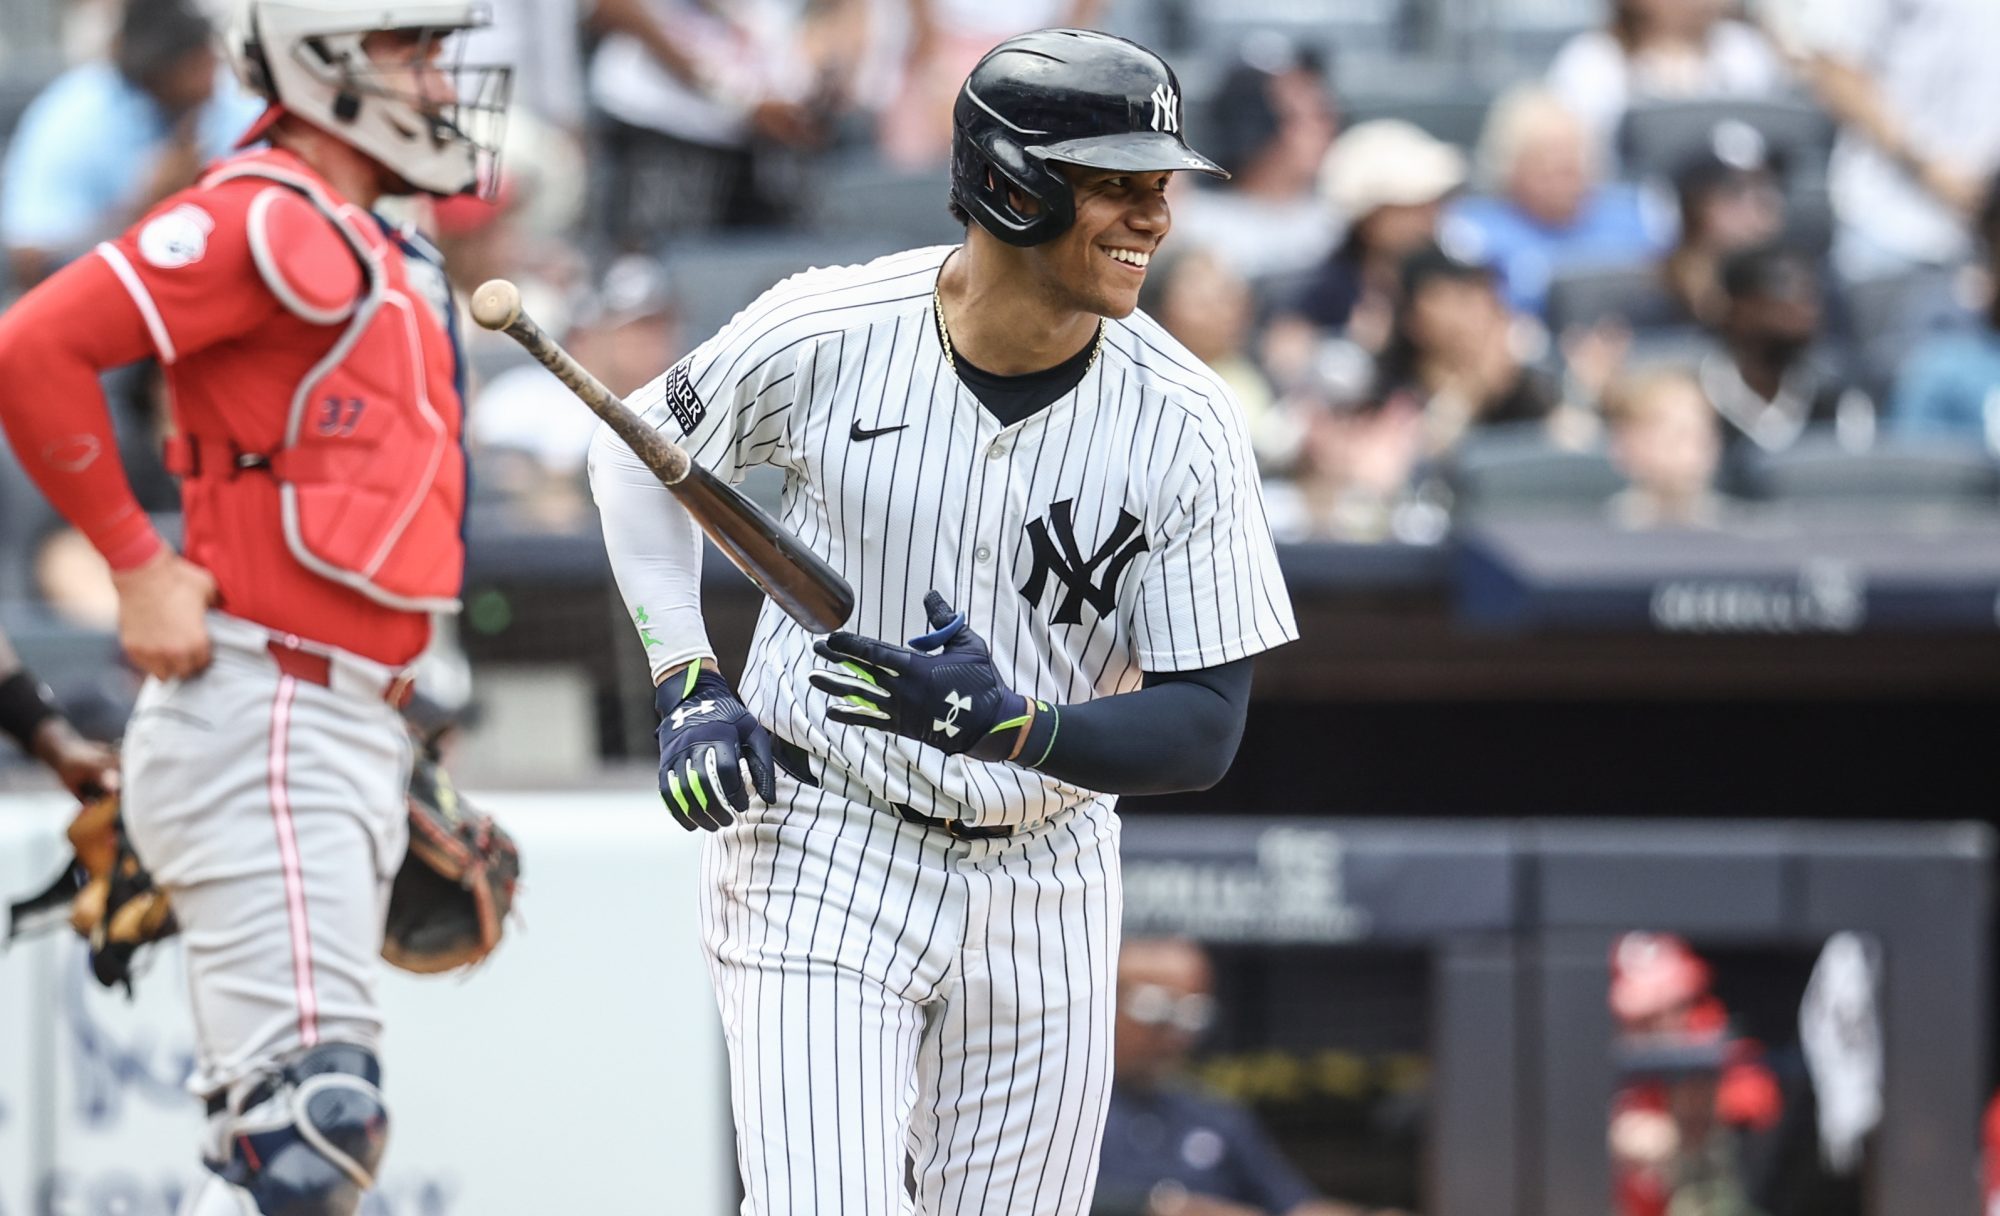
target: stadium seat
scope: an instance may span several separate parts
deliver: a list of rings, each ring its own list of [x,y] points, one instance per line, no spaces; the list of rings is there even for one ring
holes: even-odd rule
[[[1926,337],[1964,324],[1967,310],[1960,300],[1959,272],[1951,269],[1922,268],[1898,274],[1844,285],[1841,298],[1855,340],[1854,353],[1858,372],[1869,391],[1886,397],[1902,362]]]
[[[1408,6],[1407,0],[1235,0],[1230,4],[1190,3],[1183,6],[1190,45],[1198,47],[1233,47],[1252,31],[1271,30],[1286,35],[1298,44],[1329,53],[1338,69],[1342,55],[1366,54],[1379,55],[1399,48]]]
[[[739,236],[711,236],[683,241],[669,248],[664,255],[669,281],[683,285],[684,326],[690,342],[705,341],[744,307],[782,279],[809,268],[857,264],[905,246],[906,242],[889,233],[835,239],[823,234],[774,232]]]
[[[29,595],[33,586],[32,567],[34,547],[42,535],[57,522],[57,517],[19,465],[5,442],[0,440],[0,602],[23,599]]]
[[[0,602],[0,625],[36,675],[54,691],[66,714],[85,735],[112,740],[121,737],[141,678],[125,664],[115,633],[73,625],[56,618],[40,606],[16,600]]]
[[[1551,445],[1543,425],[1532,423],[1490,427],[1470,433],[1450,459],[1445,474],[1454,496],[1454,513],[1461,515],[1522,511],[1595,512],[1624,487],[1625,480],[1602,450],[1572,451]]]
[[[1662,283],[1658,266],[1650,261],[1574,268],[1557,274],[1549,287],[1547,318],[1552,332],[1562,333],[1571,328],[1620,319],[1634,331],[1683,327],[1689,324]]]
[[[1730,98],[1646,103],[1634,106],[1625,113],[1617,134],[1618,155],[1626,176],[1669,178],[1709,142],[1718,123],[1734,120],[1753,126],[1784,161],[1791,183],[1807,184],[1823,180],[1836,126],[1825,112],[1809,102],[1799,100]]]
[[[1893,441],[1859,453],[1844,450],[1828,439],[1812,439],[1784,452],[1748,454],[1741,465],[1741,487],[1746,494],[1764,500],[1823,508],[1847,504],[1860,508],[1896,507],[1986,509],[2000,506],[2000,466],[1986,453],[1968,445],[1933,442]]]
[[[1475,146],[1483,129],[1493,97],[1491,90],[1474,85],[1460,85],[1411,93],[1369,93],[1352,95],[1343,102],[1343,123],[1348,126],[1375,119],[1399,119],[1413,124],[1439,140],[1467,149]]]
[[[1456,55],[1462,62],[1484,65],[1488,71],[1501,71],[1508,80],[1540,75],[1563,45],[1578,32],[1603,27],[1607,5],[1601,0],[1490,0],[1486,3],[1442,2],[1429,5],[1428,19],[1455,45]]]
[[[900,247],[959,242],[964,234],[948,213],[949,177],[942,165],[934,171],[900,171],[885,165],[868,155],[825,166],[817,175],[822,187],[816,190],[809,222],[813,229],[830,237],[878,236]]]

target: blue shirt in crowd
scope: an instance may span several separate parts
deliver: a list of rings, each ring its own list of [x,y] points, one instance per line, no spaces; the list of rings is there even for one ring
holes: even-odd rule
[[[1246,1110],[1230,1103],[1182,1089],[1142,1091],[1114,1083],[1102,1144],[1096,1206],[1101,1211],[1142,1210],[1146,1197],[1163,1181],[1179,1182],[1188,1192],[1223,1199],[1280,1215],[1319,1196],[1309,1182],[1281,1155]]]
[[[130,220],[155,163],[170,135],[169,118],[151,95],[129,81],[108,61],[78,65],[56,78],[26,109],[9,145],[0,179],[0,246],[45,250],[67,259],[121,230]],[[226,70],[219,73],[215,94],[197,118],[198,140],[205,157],[226,155],[242,132],[262,113],[262,102],[244,93]]]
[[[1956,439],[2000,449],[2000,373],[2000,331],[1984,326],[1975,330],[1936,337],[1919,346],[1906,361],[1898,377],[1891,402],[1889,425],[1893,434],[1923,438]]]
[[[1583,204],[1573,222],[1564,228],[1549,228],[1505,198],[1481,196],[1465,197],[1449,207],[1444,230],[1452,249],[1468,259],[1494,267],[1501,276],[1503,293],[1513,310],[1542,317],[1551,281],[1562,269],[1623,264],[1658,258],[1672,243],[1672,220],[1637,187],[1622,182],[1604,185]]]

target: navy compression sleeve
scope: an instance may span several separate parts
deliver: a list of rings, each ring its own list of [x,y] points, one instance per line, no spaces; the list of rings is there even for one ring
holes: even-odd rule
[[[1079,786],[1110,794],[1152,794],[1207,789],[1221,779],[1233,759],[1243,733],[1249,699],[1253,660],[1248,658],[1214,667],[1182,672],[1146,673],[1141,690],[1059,707],[1055,733],[1037,770]]]

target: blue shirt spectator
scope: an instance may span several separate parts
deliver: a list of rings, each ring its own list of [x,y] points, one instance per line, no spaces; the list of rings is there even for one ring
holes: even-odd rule
[[[174,0],[149,0],[129,7],[115,60],[82,64],[57,77],[27,108],[9,146],[0,179],[0,243],[11,252],[23,287],[132,222],[147,205],[193,181],[195,165],[227,152],[261,111],[261,104],[241,92],[217,56],[205,18]]]
[[[1503,197],[1467,197],[1449,207],[1445,222],[1448,242],[1461,244],[1466,254],[1498,269],[1507,301],[1515,311],[1540,316],[1544,313],[1550,283],[1560,270],[1585,266],[1626,264],[1663,255],[1670,243],[1644,195],[1633,186],[1619,183],[1602,186],[1581,204],[1568,225],[1550,226]]]
[[[1509,304],[1518,311],[1542,316],[1551,280],[1563,270],[1578,266],[1629,263],[1661,257],[1671,244],[1674,223],[1668,207],[1652,205],[1647,196],[1629,184],[1604,180],[1596,147],[1581,120],[1551,93],[1529,86],[1496,102],[1478,152],[1479,183],[1488,195],[1462,199],[1448,210],[1443,232],[1445,243],[1463,256],[1498,268]]]
[[[1936,337],[1918,348],[1905,363],[1895,385],[1888,422],[1892,433],[1915,438],[1959,439],[2000,451],[2000,365],[2000,331],[1986,328]]]
[[[1114,1084],[1104,1134],[1097,1194],[1099,1211],[1143,1210],[1162,1184],[1280,1216],[1318,1199],[1318,1191],[1282,1156],[1248,1112],[1233,1104],[1173,1086],[1148,1090]]]
[[[1904,362],[1892,391],[1888,425],[1893,434],[1918,438],[1959,439],[2000,453],[2000,287],[1996,287],[1977,328],[1936,336],[1918,345]],[[1987,187],[1985,201],[1973,227],[1982,244],[1988,280],[2000,285],[2000,174]]]
[[[1190,1048],[1213,1021],[1213,969],[1202,947],[1185,939],[1126,939],[1120,951],[1113,1053],[1114,1078],[1101,1145],[1099,1176],[1090,1216],[1364,1216],[1355,1206],[1326,1199],[1281,1154],[1244,1107],[1196,1092],[1182,1077]],[[1384,1209],[1373,1216],[1404,1216]]]

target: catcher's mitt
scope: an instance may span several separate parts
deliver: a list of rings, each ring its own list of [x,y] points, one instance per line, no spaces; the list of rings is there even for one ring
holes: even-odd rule
[[[409,794],[409,848],[392,888],[382,955],[391,965],[425,975],[478,964],[499,944],[520,873],[520,855],[514,842],[490,817],[466,805],[442,769],[421,755],[413,769]]]
[[[498,945],[514,896],[521,865],[515,843],[490,817],[466,806],[433,760],[421,757],[412,772],[408,800],[410,846],[392,887],[382,957],[394,966],[426,975],[479,963]],[[117,796],[84,805],[66,833],[76,855],[44,891],[10,905],[8,941],[67,922],[89,943],[92,971],[103,986],[131,988],[132,961],[140,947],[173,936],[179,929],[169,901],[134,855],[124,830]]]
[[[83,805],[66,832],[75,857],[45,891],[10,906],[9,940],[66,920],[88,942],[92,972],[105,987],[124,987],[130,996],[133,958],[141,947],[179,932],[169,901],[134,855],[123,826],[118,797],[111,796]]]

